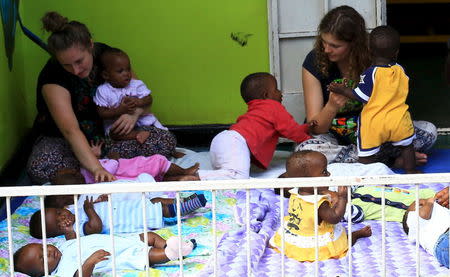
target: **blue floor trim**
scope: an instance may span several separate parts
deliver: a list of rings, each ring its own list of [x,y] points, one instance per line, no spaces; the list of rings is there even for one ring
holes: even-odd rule
[[[428,162],[426,165],[418,167],[418,169],[425,173],[449,173],[450,171],[450,149],[433,149],[428,155]],[[401,169],[393,169],[394,172],[398,173],[402,173],[405,172]]]

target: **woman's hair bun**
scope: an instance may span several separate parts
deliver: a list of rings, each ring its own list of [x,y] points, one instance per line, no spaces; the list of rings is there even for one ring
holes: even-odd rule
[[[47,31],[52,32],[58,32],[63,30],[64,28],[69,22],[68,18],[65,17],[54,11],[50,11],[52,12],[47,12],[42,18],[41,20],[43,24],[43,28]]]

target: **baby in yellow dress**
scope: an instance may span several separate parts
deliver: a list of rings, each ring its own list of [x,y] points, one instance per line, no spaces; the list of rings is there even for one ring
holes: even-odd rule
[[[315,261],[315,252],[314,205],[315,200],[314,191],[312,187],[291,188],[289,203],[288,214],[285,218],[284,224],[269,241],[270,246],[281,252],[281,232],[284,232],[285,246],[285,255],[290,258],[293,258],[299,261]],[[348,241],[345,228],[339,223],[344,215],[347,202],[347,187],[339,187],[337,193],[329,191],[327,187],[320,187],[318,190],[317,200],[318,214],[318,234],[319,260],[324,260],[334,258],[339,258],[344,257],[348,249]],[[287,161],[285,177],[291,178],[300,177],[326,177],[330,175],[327,169],[327,158],[321,153],[316,151],[304,150],[292,154]],[[366,226],[359,230],[352,232],[352,245],[360,238],[371,236],[372,232],[370,226]]]

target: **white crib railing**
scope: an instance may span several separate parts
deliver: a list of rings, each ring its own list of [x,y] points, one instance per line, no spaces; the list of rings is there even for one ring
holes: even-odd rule
[[[49,274],[47,264],[47,251],[45,227],[44,196],[53,195],[74,195],[74,202],[77,206],[77,195],[88,193],[109,194],[108,198],[110,213],[110,230],[113,235],[112,201],[110,193],[121,193],[140,192],[145,200],[144,192],[171,191],[176,193],[178,234],[181,241],[180,192],[196,190],[212,190],[213,250],[213,275],[218,277],[216,221],[216,191],[233,189],[246,190],[247,194],[246,199],[247,255],[247,276],[252,276],[250,245],[250,189],[275,188],[281,188],[280,195],[280,226],[284,225],[284,203],[283,198],[284,188],[295,187],[314,187],[314,194],[317,198],[317,188],[327,186],[346,186],[412,184],[416,184],[416,207],[418,211],[419,185],[429,183],[450,183],[450,173],[441,173],[443,174],[389,175],[350,177],[328,177],[268,179],[231,180],[209,181],[172,182],[165,182],[160,185],[153,183],[115,183],[101,184],[52,186],[0,187],[0,197],[6,197],[10,270],[10,274],[14,277],[12,230],[10,198],[17,196],[41,196],[40,202],[42,221],[42,226],[45,275]],[[385,235],[385,198],[383,186],[382,198],[382,276],[386,276]],[[351,234],[352,226],[349,212],[348,224],[349,246],[348,273],[352,277],[351,240]],[[315,276],[318,276],[318,235],[317,230],[318,216],[316,211],[315,218],[316,252]],[[416,241],[416,276],[420,276],[420,265],[418,235]],[[81,277],[81,267],[79,231],[78,224],[76,224],[76,229],[78,244],[78,254],[79,272]],[[183,276],[183,260],[180,243],[179,253],[180,259],[180,276]],[[282,260],[280,265],[282,276],[285,276],[285,256],[281,254]],[[114,251],[112,251],[113,276],[117,276],[114,264]],[[147,201],[142,201],[144,211],[143,216],[146,223],[145,205]],[[78,209],[75,205],[75,217],[78,222]],[[282,249],[284,253],[284,235],[282,231]],[[114,236],[111,235],[112,250],[114,248]],[[350,205],[350,188],[348,194],[348,205]],[[144,235],[145,243],[148,243],[146,234]],[[145,225],[144,233],[148,232]],[[145,254],[149,253],[147,248]],[[418,219],[417,224],[420,229]]]

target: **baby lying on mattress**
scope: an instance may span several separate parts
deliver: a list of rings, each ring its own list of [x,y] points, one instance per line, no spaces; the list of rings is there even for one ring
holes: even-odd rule
[[[419,232],[419,244],[430,254],[436,257],[440,264],[448,268],[449,268],[449,238],[450,216],[450,210],[436,203],[436,197],[426,199],[420,199],[419,204],[419,212],[415,212],[415,201],[410,205],[406,213],[404,214],[402,224],[405,232],[410,240],[415,242],[417,234]],[[419,230],[417,230],[417,224],[419,224]]]
[[[143,255],[146,247],[144,243],[144,234],[137,235],[137,234],[118,236],[114,236],[115,265],[116,270],[146,270],[147,258],[150,265],[165,263],[169,261],[178,259],[179,251],[179,241],[178,237],[171,237],[167,241],[154,232],[147,232],[148,244],[148,256]],[[109,259],[111,248],[111,239],[109,235],[99,234],[95,234],[80,238],[81,247],[81,251],[82,272],[83,276],[91,276],[95,272],[111,271],[112,267],[112,259]],[[73,239],[59,243],[57,246],[52,245],[48,245],[47,249],[48,257],[48,268],[50,273],[62,277],[66,277],[78,276],[78,254],[77,240]],[[14,253],[14,262],[16,271],[30,275],[32,277],[39,277],[44,275],[43,248],[41,244],[33,243],[24,246]],[[196,246],[195,240],[189,241],[181,241],[182,255],[185,256],[191,253]]]
[[[76,237],[74,225],[75,221],[74,210],[74,206],[69,206],[67,210],[64,205],[69,205],[73,203],[73,196],[61,196],[48,196],[46,200],[45,216],[46,224],[46,237],[52,237],[63,235],[69,240]],[[144,226],[142,206],[142,197],[138,194],[118,194],[112,203],[113,221],[113,228],[115,233],[129,233],[142,231]],[[83,210],[79,210],[80,219],[78,224],[81,236],[98,233],[106,234],[110,232],[109,221],[109,208],[105,198],[103,197],[94,201],[93,197],[86,197],[83,206]],[[146,224],[149,229],[163,228],[163,217],[170,218],[176,216],[176,204],[174,199],[162,198],[151,198],[146,205],[147,220]],[[184,215],[206,205],[206,199],[203,194],[195,194],[183,199],[180,205],[181,214]],[[74,184],[80,184],[85,183],[84,177],[79,173],[75,171],[65,171],[54,179],[56,185]],[[41,215],[41,211],[37,211],[32,216],[30,220],[30,234],[36,238],[42,238]],[[126,197],[118,200],[117,197]]]

